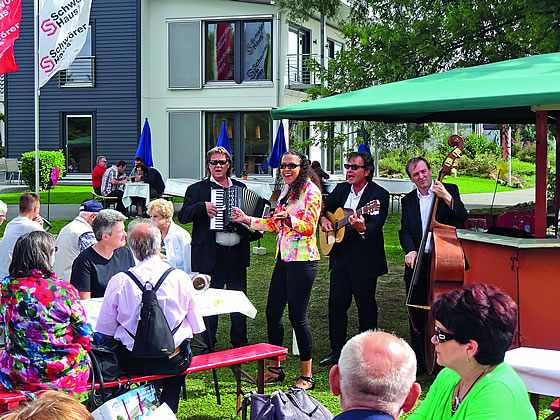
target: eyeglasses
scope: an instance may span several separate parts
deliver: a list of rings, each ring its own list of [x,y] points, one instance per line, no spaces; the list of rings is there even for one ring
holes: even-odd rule
[[[221,160],[209,160],[209,163],[214,166],[220,164],[221,166],[225,166],[228,162],[229,164],[229,160],[223,159]]]
[[[344,168],[347,169],[351,169],[355,171],[359,169],[360,168],[364,168],[366,167],[362,165],[350,164],[344,164]]]
[[[445,341],[455,340],[455,336],[449,333],[442,331],[439,327],[435,326],[434,329],[434,335],[437,342],[441,344],[442,343],[447,342]]]
[[[302,165],[299,164],[293,163],[284,164],[286,163],[281,163],[279,166],[280,169],[284,169],[289,168],[287,169],[292,169],[292,170]]]

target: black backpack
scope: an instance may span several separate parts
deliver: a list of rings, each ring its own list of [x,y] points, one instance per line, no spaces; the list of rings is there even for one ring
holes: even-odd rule
[[[136,335],[134,335],[127,330],[127,332],[134,340],[132,355],[138,358],[159,358],[172,355],[175,351],[175,347],[173,336],[180,327],[181,323],[172,331],[158,302],[156,292],[170,272],[175,269],[171,267],[164,272],[155,286],[148,282],[145,284],[153,286],[149,289],[142,285],[135,275],[128,271],[126,273],[143,292],[140,313],[140,318],[137,326]]]

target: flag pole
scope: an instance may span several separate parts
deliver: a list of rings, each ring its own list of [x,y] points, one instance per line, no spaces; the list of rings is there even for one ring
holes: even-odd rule
[[[39,67],[39,46],[38,33],[39,27],[38,23],[39,15],[39,0],[34,0],[34,83],[35,119],[35,190],[36,194],[39,194],[39,121],[39,73],[38,75]]]

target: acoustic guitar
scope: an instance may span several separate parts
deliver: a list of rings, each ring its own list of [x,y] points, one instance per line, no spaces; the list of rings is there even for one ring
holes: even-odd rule
[[[349,217],[355,212],[350,209],[339,208],[333,213],[326,211],[326,216],[333,226],[333,231],[329,232],[323,232],[319,226],[320,246],[321,250],[324,255],[328,255],[335,243],[340,243],[344,239],[345,231],[345,226],[349,224]],[[374,215],[379,214],[379,210],[380,204],[379,200],[372,200],[362,207],[356,210],[358,216],[365,214]]]

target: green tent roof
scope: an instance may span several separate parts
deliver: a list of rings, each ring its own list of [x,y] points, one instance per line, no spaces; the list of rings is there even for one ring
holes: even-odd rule
[[[535,123],[535,115],[530,106],[560,104],[560,53],[553,53],[499,62],[467,68],[462,68],[412,79],[372,87],[287,107],[271,109],[272,119],[291,119],[317,121],[350,120],[369,120],[389,122],[454,122],[477,123]]]

